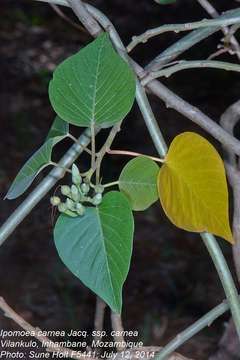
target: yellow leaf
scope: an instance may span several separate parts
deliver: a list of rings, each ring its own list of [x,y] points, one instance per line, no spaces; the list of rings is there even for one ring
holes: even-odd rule
[[[173,223],[180,228],[193,232],[210,232],[223,238],[232,243],[234,243],[229,223],[228,206],[228,191],[225,171],[222,159],[212,145],[205,139],[199,135],[191,132],[185,132],[175,137],[171,144],[164,163],[160,170],[158,178],[158,188],[160,200],[163,208],[166,214]]]

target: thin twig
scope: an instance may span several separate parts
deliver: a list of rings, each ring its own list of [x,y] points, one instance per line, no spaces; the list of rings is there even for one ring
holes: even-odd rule
[[[91,132],[91,168],[93,169],[95,165],[96,152],[95,135],[95,126],[93,120],[91,123],[91,128],[90,126]]]
[[[188,69],[203,68],[207,68],[220,69],[228,71],[231,71],[240,72],[240,65],[226,62],[219,61],[203,60],[185,61],[183,60],[178,62],[178,64],[163,69],[159,71],[150,72],[141,82],[143,86],[147,84],[150,81],[157,78],[162,77],[169,77],[176,72]]]
[[[53,4],[50,3],[50,5],[54,11],[55,11],[58,16],[77,30],[78,30],[85,33],[85,34],[87,33],[85,28],[82,26],[76,23],[72,20],[65,14],[61,11],[61,10],[57,5]]]
[[[227,42],[229,42],[233,49],[235,54],[237,55],[238,59],[240,59],[240,46],[237,40],[233,35],[234,34],[233,29],[229,29],[227,26],[223,26],[225,27],[222,27],[222,31],[226,38],[225,38]],[[212,18],[217,18],[219,15],[218,11],[216,10],[208,0],[198,0],[199,3],[206,11]]]
[[[189,31],[195,29],[206,27],[217,26],[221,26],[232,25],[240,22],[240,16],[238,15],[233,16],[227,19],[209,19],[211,20],[206,19],[199,21],[190,23],[180,24],[169,24],[158,27],[145,31],[143,34],[136,36],[133,37],[131,42],[130,43],[127,47],[128,52],[132,51],[134,47],[136,47],[139,43],[143,43],[147,42],[150,38],[157,36],[166,32],[173,32],[177,33],[181,31]]]
[[[101,185],[105,188],[106,188],[114,186],[117,186],[119,183],[119,181],[114,181],[109,183],[103,184]]]
[[[0,309],[3,311],[5,316],[11,319],[23,329],[28,332],[41,343],[44,348],[49,352],[56,352],[58,357],[67,358],[69,357],[73,359],[81,359],[96,360],[96,358],[89,356],[74,350],[59,346],[60,345],[56,342],[51,341],[48,337],[42,335],[42,331],[38,328],[36,328],[31,325],[16,313],[5,301],[1,296],[0,299]]]
[[[84,3],[80,0],[67,0],[67,2],[77,16],[80,21],[92,36],[95,37],[99,35],[102,31],[102,30],[98,23],[91,15],[87,10]]]
[[[237,291],[234,282],[227,264],[225,259],[219,246],[214,236],[210,234],[206,233],[202,233],[201,236],[205,244],[214,263],[215,267],[217,271],[223,287],[231,309],[233,320],[235,324],[237,333],[240,340],[240,304]]]
[[[67,136],[71,139],[77,144],[79,144],[79,140],[72,135],[73,134],[68,133],[68,135]],[[83,150],[89,154],[90,156],[92,154],[91,150],[89,150],[86,146]]]
[[[228,51],[230,50],[225,47],[221,47],[221,48],[210,55],[208,56],[207,60],[211,60],[225,53],[230,52]]]
[[[216,32],[218,32],[222,28],[219,26],[213,27],[202,28],[192,31],[170,46],[152,60],[145,68],[148,72],[160,70],[165,64],[171,62],[184,52]],[[229,10],[220,15],[218,19],[225,19],[235,14],[240,16],[240,9],[232,9],[234,10]]]
[[[113,126],[109,134],[105,143],[100,150],[97,155],[97,157],[95,165],[93,168],[94,172],[96,169],[96,183],[99,183],[100,179],[100,175],[101,165],[103,159],[106,153],[110,148],[118,132],[120,131],[122,122],[119,123]]]
[[[136,152],[121,150],[115,150],[109,149],[111,150],[107,150],[106,152],[111,155],[123,155],[135,157],[144,156],[153,160],[157,162],[164,163],[165,161],[166,160],[155,157],[140,153]]]
[[[219,16],[218,12],[216,10],[208,0],[197,0],[199,4],[203,7],[212,18],[215,18]]]

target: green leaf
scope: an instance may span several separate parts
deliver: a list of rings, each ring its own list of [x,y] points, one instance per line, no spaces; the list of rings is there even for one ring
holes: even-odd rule
[[[66,121],[62,120],[59,116],[56,116],[54,121],[51,127],[47,136],[46,140],[48,140],[51,138],[53,138],[59,136],[66,136],[69,132],[69,125]]]
[[[69,217],[65,215],[60,215],[56,223],[54,231],[54,239],[56,247],[60,257],[64,263],[74,275],[78,277],[83,283],[107,303],[113,311],[120,313],[122,305],[122,287],[128,273],[132,251],[132,246],[134,223],[130,206],[125,196],[119,192],[113,191],[105,195],[101,204],[99,207],[87,207],[84,215],[74,218]]]
[[[60,137],[51,138],[44,143],[31,157],[25,164],[22,168],[17,175],[5,197],[6,198],[11,200],[16,198],[25,192],[32,183],[35,178],[42,169],[46,167],[50,163],[51,159],[52,150],[55,144],[62,140],[66,136],[58,136]]]
[[[173,224],[188,231],[197,232],[210,232],[223,238],[232,243],[234,242],[229,222],[228,191],[224,165],[222,160],[215,148],[204,138],[199,135],[192,132],[184,132],[173,139],[164,163],[159,172],[158,183],[159,196],[163,208],[166,214]]]
[[[128,162],[122,171],[120,175],[119,182],[119,187],[122,192],[126,194],[131,204],[133,210],[139,211],[147,209],[150,206],[158,199],[157,180],[159,169],[158,165],[154,161],[147,157],[143,156],[139,156]]]
[[[58,66],[54,72],[49,87],[49,95],[51,103],[56,113],[64,120],[75,125],[80,126],[89,127],[92,122],[103,127],[108,127],[123,119],[132,107],[135,95],[135,77],[130,67],[115,51],[107,33],[104,33],[95,40],[75,54],[67,59]]]

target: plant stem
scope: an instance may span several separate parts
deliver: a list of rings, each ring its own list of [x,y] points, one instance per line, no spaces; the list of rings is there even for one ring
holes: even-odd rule
[[[68,358],[80,360],[97,360],[96,357],[91,357],[83,354],[76,350],[72,350],[71,348],[60,347],[59,343],[53,341],[47,337],[42,334],[39,329],[34,327],[26,321],[11,308],[5,301],[1,296],[0,299],[0,308],[3,312],[6,317],[12,320],[27,332],[29,332],[31,335],[33,337],[41,343],[44,349],[50,353],[55,353],[57,358],[68,359]]]
[[[69,169],[65,167],[58,163],[54,162],[51,161],[49,164],[54,166],[57,167],[58,167],[69,173],[71,173],[73,172]]]
[[[226,26],[222,27],[222,29],[223,34],[229,39],[229,42],[232,47],[232,48],[235,53],[239,60],[240,58],[240,48],[239,44],[237,40],[233,34],[231,29],[230,29]],[[218,12],[212,5],[208,0],[198,0],[199,3],[213,19],[219,17],[219,13]]]
[[[235,324],[237,333],[240,340],[240,304],[236,288],[231,274],[225,259],[219,246],[215,238],[212,234],[206,233],[202,233],[201,236],[205,244],[214,263],[215,267],[217,271],[229,303],[230,308],[232,313],[233,320]]]
[[[97,158],[95,166],[93,169],[96,170],[96,183],[97,185],[100,181],[100,173],[101,163],[105,154],[110,148],[115,137],[120,130],[122,121],[119,123],[113,126],[111,130],[105,143],[102,147],[97,155]]]
[[[61,10],[58,6],[51,3],[50,4],[50,5],[52,8],[57,14],[62,19],[73,27],[81,32],[86,33],[86,29],[82,26],[71,20],[72,19],[65,14]]]
[[[103,184],[104,189],[105,188],[118,185],[119,183],[119,181],[113,181],[115,182],[111,182],[109,183]]]
[[[240,65],[226,62],[219,61],[205,60],[186,61],[182,60],[184,61],[179,61],[178,64],[169,67],[161,70],[159,71],[155,71],[148,74],[142,81],[142,85],[145,85],[150,81],[156,78],[163,77],[168,77],[172,75],[172,74],[182,70],[188,69],[199,68],[208,68],[221,69],[229,71],[233,71],[240,72]]]
[[[155,157],[140,153],[136,152],[121,150],[108,150],[107,153],[111,155],[123,155],[136,157],[143,156],[147,157],[157,162],[163,163],[166,161],[163,159]]]
[[[96,152],[95,137],[95,128],[93,120],[91,123],[91,168],[93,169],[95,165],[96,156]]]
[[[80,0],[68,0],[64,2],[67,3],[72,9],[80,21],[92,36],[95,37],[99,35],[102,31],[102,30],[97,21],[90,15],[84,2]]]
[[[161,69],[163,65],[174,60],[185,51],[201,41],[214,33],[218,32],[222,28],[219,26],[214,27],[210,27],[197,29],[182,37],[182,38],[166,49],[151,61],[145,68],[148,72],[155,71]],[[234,9],[225,12],[219,16],[219,19],[227,18],[232,15],[237,13],[240,15],[240,9]]]
[[[164,347],[154,358],[154,360],[161,360],[165,359],[173,352],[187,341],[206,327],[211,325],[216,319],[226,312],[229,308],[229,304],[225,301],[221,304],[220,304],[214,308],[194,323],[187,328],[181,332],[166,345]]]
[[[115,342],[120,345],[117,345],[116,348],[119,353],[120,352],[125,350],[127,346],[124,337],[124,335],[122,335],[124,332],[124,327],[123,327],[121,315],[112,311],[111,312],[111,317],[112,329],[114,330],[114,334],[115,334],[113,337]]]
[[[195,29],[214,26],[224,26],[236,24],[240,22],[240,17],[238,13],[237,13],[226,19],[216,18],[218,19],[209,19],[211,20],[206,19],[199,21],[190,23],[180,24],[169,24],[154,28],[146,31],[140,35],[133,37],[131,43],[127,47],[127,51],[129,52],[140,43],[145,43],[151,38],[166,32],[172,31],[176,33],[183,31],[189,31]],[[235,9],[238,10],[240,9]]]
[[[104,322],[104,318],[105,314],[106,304],[102,299],[97,296],[96,297],[96,306],[95,311],[94,326],[94,330],[98,332],[96,336],[94,338],[95,341],[100,340],[102,338],[100,334],[102,333]]]
[[[71,139],[77,144],[79,144],[79,140],[72,135],[73,134],[68,133],[68,135],[67,136]],[[85,151],[89,154],[91,155],[92,154],[91,150],[90,150],[86,147],[85,146],[84,151]]]

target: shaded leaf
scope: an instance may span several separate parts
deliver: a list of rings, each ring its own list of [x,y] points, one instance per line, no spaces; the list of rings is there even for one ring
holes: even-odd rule
[[[46,140],[59,136],[66,136],[69,132],[69,125],[66,121],[62,120],[59,116],[56,116],[54,121],[51,127],[47,136]]]
[[[11,200],[16,198],[25,192],[32,183],[35,178],[41,170],[47,166],[51,160],[52,150],[55,144],[62,140],[64,136],[59,137],[51,138],[44,143],[30,158],[25,164],[19,172],[13,182],[8,192],[5,197],[6,198]]]
[[[228,206],[228,190],[224,166],[221,158],[213,146],[205,139],[199,135],[191,132],[186,132],[177,136],[172,142],[164,164],[160,170],[158,180],[158,188],[161,203],[166,214],[175,225],[186,230],[196,232],[203,232],[207,231],[222,237],[233,244],[233,239],[229,223]]]
[[[56,247],[60,257],[64,263],[74,275],[78,277],[83,283],[99,296],[110,306],[112,310],[120,313],[122,305],[122,287],[128,273],[129,269],[132,250],[133,230],[134,226],[132,213],[128,202],[125,196],[119,192],[113,191],[105,195],[101,204],[99,207],[87,207],[84,215],[74,218],[69,217],[65,215],[60,215],[56,223],[54,231],[54,239]]]
[[[154,203],[158,199],[157,180],[159,169],[158,165],[154,161],[147,157],[139,156],[129,161],[122,171],[119,178],[119,187],[122,192],[126,194],[131,204],[133,210],[145,210]]]
[[[108,127],[123,119],[130,110],[134,101],[135,93],[135,78],[133,72],[126,62],[116,53],[114,49],[107,33],[104,33],[95,40],[75,54],[64,61],[55,70],[49,86],[49,95],[51,103],[56,113],[64,120],[75,125],[80,126],[89,127],[92,122],[103,127]]]

